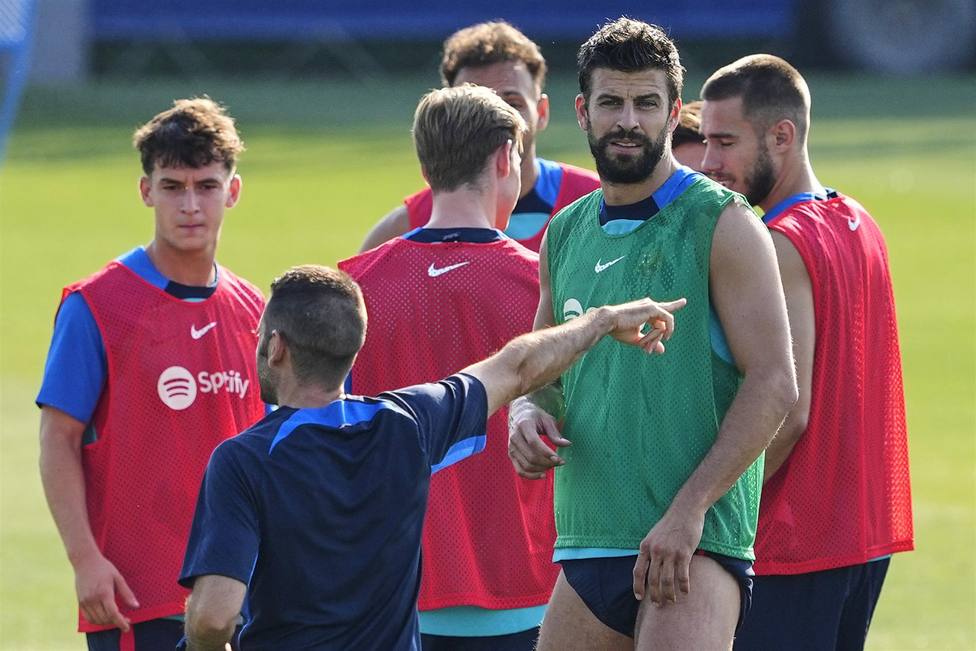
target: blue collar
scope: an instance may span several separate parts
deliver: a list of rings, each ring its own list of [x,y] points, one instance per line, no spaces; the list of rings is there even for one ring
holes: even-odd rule
[[[810,192],[803,192],[792,195],[780,201],[762,216],[762,220],[764,224],[768,224],[795,205],[799,203],[814,201],[824,201],[837,195],[836,191],[830,188],[825,188],[826,194]]]

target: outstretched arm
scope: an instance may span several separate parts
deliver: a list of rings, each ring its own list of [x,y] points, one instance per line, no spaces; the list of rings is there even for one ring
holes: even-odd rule
[[[675,496],[666,513],[643,540],[634,572],[634,593],[640,600],[649,589],[652,602],[660,605],[677,600],[678,591],[686,593],[690,591],[689,568],[690,560],[700,542],[706,510],[725,493],[764,450],[797,398],[797,392],[785,303],[774,251],[768,232],[752,211],[738,204],[731,204],[722,212],[715,230],[710,260],[711,297],[737,365],[744,379],[722,423],[714,444]]]

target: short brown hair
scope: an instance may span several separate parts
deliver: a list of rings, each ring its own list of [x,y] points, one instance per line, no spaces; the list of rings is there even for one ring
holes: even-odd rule
[[[701,144],[703,141],[703,137],[700,132],[701,122],[701,101],[694,101],[683,105],[679,113],[679,122],[672,134],[672,148],[685,144]]]
[[[227,114],[225,109],[208,97],[174,100],[173,107],[156,115],[148,122],[136,130],[133,137],[133,145],[140,153],[142,166],[146,175],[150,175],[157,164],[166,167],[183,167],[200,168],[216,161],[222,162],[229,172],[235,168],[237,157],[245,148],[235,126],[234,119]]]
[[[483,172],[490,156],[510,139],[515,147],[521,147],[522,136],[527,127],[521,115],[489,89],[471,84],[429,91],[421,100],[416,110],[413,127],[413,136],[419,160],[432,191],[452,191],[464,184],[473,184]]]
[[[675,45],[661,27],[621,16],[615,21],[606,23],[581,46],[577,59],[580,91],[588,101],[590,92],[592,71],[599,68],[628,72],[636,72],[652,69],[662,70],[666,73],[669,99],[671,105],[680,98],[683,84],[683,68]]]
[[[809,123],[810,97],[808,86],[799,72],[785,60],[769,54],[757,54],[744,57],[720,69],[711,75],[702,87],[701,96],[705,101],[717,101],[741,96],[744,116],[751,121],[755,130],[760,133],[782,119],[789,119],[796,125],[800,142],[805,141]]]
[[[481,67],[504,61],[516,61],[524,64],[540,91],[544,85],[547,67],[538,45],[509,23],[502,21],[491,21],[477,24],[457,31],[445,41],[440,71],[443,83],[447,86],[453,86],[459,71],[467,67]]]
[[[264,311],[262,346],[266,346],[271,331],[277,331],[288,346],[296,376],[301,381],[319,382],[330,388],[339,386],[349,371],[358,352],[365,341],[366,327],[366,312],[361,291],[357,283],[344,272],[320,265],[302,265],[290,268],[271,284],[271,296]]]

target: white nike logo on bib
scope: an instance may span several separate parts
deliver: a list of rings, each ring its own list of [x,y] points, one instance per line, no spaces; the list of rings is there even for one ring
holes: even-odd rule
[[[595,272],[600,273],[615,264],[627,256],[622,256],[605,264],[601,264],[602,259],[597,262],[595,266]]]
[[[858,214],[854,220],[848,218],[848,224],[849,228],[852,232],[857,230],[861,222],[861,218]]]
[[[190,332],[192,339],[197,340],[204,336],[209,331],[216,327],[217,323],[218,322],[214,321],[206,325],[200,329],[196,329],[195,325],[191,324],[191,328]]]
[[[453,270],[464,266],[470,263],[469,261],[459,263],[440,268],[435,267],[434,263],[431,263],[427,271],[430,277],[436,277]]]

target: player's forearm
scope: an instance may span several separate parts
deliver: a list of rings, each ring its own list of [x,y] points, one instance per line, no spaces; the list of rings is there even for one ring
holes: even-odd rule
[[[797,398],[796,379],[790,367],[763,373],[747,374],[722,423],[715,442],[702,461],[676,495],[671,508],[684,509],[690,512],[704,513],[708,508],[724,495],[767,446]]]
[[[87,511],[85,486],[80,447],[73,446],[70,436],[42,427],[40,442],[40,471],[42,483],[49,508],[63,542],[69,560],[74,567],[93,555],[100,553],[91,530]]]

